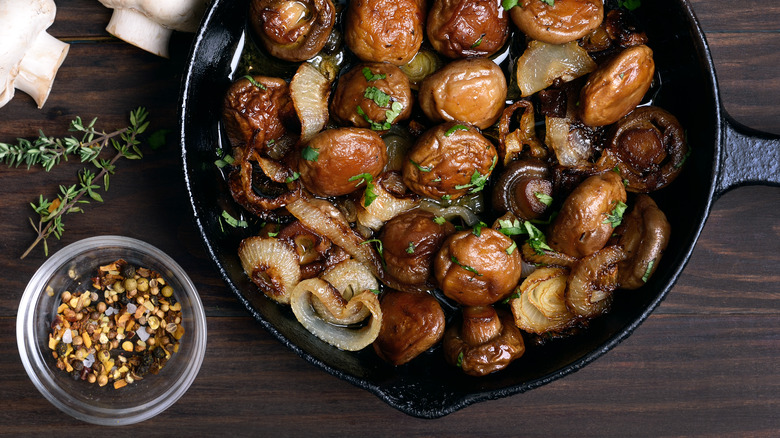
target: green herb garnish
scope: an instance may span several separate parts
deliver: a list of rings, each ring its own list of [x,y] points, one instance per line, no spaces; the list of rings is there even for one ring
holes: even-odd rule
[[[484,189],[484,188],[487,183],[489,175],[494,168],[497,162],[497,155],[494,155],[492,164],[488,171],[487,175],[483,175],[476,169],[473,174],[469,183],[461,185],[456,185],[455,189],[459,190],[467,188],[470,188],[469,193],[476,193]]]
[[[472,227],[472,232],[476,237],[480,237],[482,228],[488,227],[488,225],[481,221],[480,221]]]
[[[457,367],[462,368],[462,365],[464,354],[462,351],[458,354],[456,365]]]
[[[451,261],[463,269],[474,274],[478,276],[483,276],[483,274],[479,273],[475,268],[468,265],[461,264],[459,260],[453,255],[452,257],[451,255]]]
[[[413,254],[415,250],[415,246],[413,242],[409,241],[411,242],[408,242],[408,245],[405,251],[409,254]]]
[[[376,104],[381,107],[386,107],[390,104],[391,98],[390,96],[378,88],[371,86],[367,87],[364,93],[364,98],[372,100]]]
[[[243,220],[239,220],[235,218],[226,211],[223,210],[221,216],[225,221],[229,225],[235,228],[248,228],[248,223]]]
[[[504,10],[508,11],[514,7],[518,5],[518,0],[502,0],[502,6]]]
[[[432,171],[432,167],[426,167],[422,166],[410,158],[409,160],[419,171],[424,172],[430,172]]]
[[[267,90],[267,87],[261,83],[256,80],[250,75],[245,75],[244,78],[248,80],[252,85],[262,90]]]
[[[482,43],[483,39],[486,34],[484,32],[471,46],[472,49],[477,47]]]
[[[539,0],[546,4],[550,6],[554,6],[554,0]]]
[[[552,197],[544,193],[538,192],[534,192],[534,196],[543,204],[548,206],[552,205],[553,199]]]
[[[517,247],[516,242],[513,241],[511,245],[505,250],[508,255],[511,255]]]
[[[302,150],[302,156],[305,160],[310,161],[318,161],[319,153],[318,149],[307,145]]]
[[[548,251],[553,251],[546,243],[546,238],[543,232],[540,230],[529,221],[523,221],[522,223],[516,219],[514,221],[506,220],[499,220],[499,232],[508,236],[525,235],[529,235],[527,242],[532,249],[538,254],[543,255],[545,250]]]
[[[630,11],[632,11],[636,9],[641,6],[641,0],[619,0],[618,3],[619,7],[622,7]]]
[[[450,136],[457,131],[467,131],[470,129],[466,126],[461,124],[457,124],[449,128],[445,133],[445,137],[449,137]]]
[[[362,72],[366,80],[366,81],[371,82],[384,79],[386,78],[386,74],[375,74],[367,67],[362,68]]]
[[[655,258],[648,263],[648,264],[645,272],[642,278],[642,282],[645,283],[647,282],[651,274],[655,262]]]
[[[375,192],[375,186],[373,182],[373,176],[369,173],[363,173],[358,175],[353,176],[347,181],[359,181],[356,187],[359,187],[364,181],[366,184],[366,188],[364,192],[364,206],[366,207],[370,206],[372,202],[379,196]]]
[[[285,182],[289,184],[298,179],[299,179],[300,175],[298,172],[294,171],[292,176],[287,178],[286,178]]]
[[[377,131],[389,130],[391,127],[391,123],[386,121],[383,123],[379,123],[371,120],[361,107],[358,105],[356,109],[357,113],[369,124],[370,129]]]
[[[435,216],[433,219],[434,222],[438,225],[443,225],[446,221],[447,220],[443,217],[439,216]]]
[[[607,218],[601,223],[607,224],[611,224],[612,228],[616,228],[621,224],[623,216],[627,208],[627,205],[621,201],[613,201],[615,206],[611,213],[607,215]]]

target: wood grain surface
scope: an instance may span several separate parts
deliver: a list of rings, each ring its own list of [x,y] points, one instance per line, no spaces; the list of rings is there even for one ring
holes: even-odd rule
[[[176,137],[179,85],[192,36],[175,33],[171,59],[161,59],[113,38],[104,30],[111,13],[95,0],[58,1],[58,16],[49,32],[72,45],[44,109],[38,109],[27,95],[20,93],[0,111],[0,142],[14,142],[17,137],[33,138],[42,130],[49,135],[64,136],[70,119],[98,117],[97,125],[106,131],[125,126],[128,112],[139,105],[150,109],[153,130],[170,129],[166,148],[149,152],[141,162],[121,162],[103,204],[87,205],[84,213],[67,216],[65,236],[49,241],[51,252],[83,238],[99,234],[121,234],[146,240],[169,254],[186,269],[199,290],[208,314],[208,348],[201,372],[187,393],[173,406],[155,418],[133,426],[111,429],[82,423],[62,413],[41,396],[26,375],[17,352],[15,326],[18,303],[28,280],[46,258],[40,247],[22,261],[19,257],[36,236],[28,223],[39,195],[54,198],[59,184],[72,184],[81,165],[75,160],[51,170],[0,167],[2,206],[0,229],[0,373],[0,435],[182,436],[545,436],[780,436],[780,188],[755,186],[734,189],[717,200],[687,268],[665,301],[626,341],[577,373],[521,395],[476,404],[438,420],[414,419],[391,408],[371,394],[327,374],[296,356],[262,329],[240,305],[220,279],[196,233],[186,193]],[[693,5],[712,50],[725,109],[741,123],[780,135],[780,3],[772,0],[692,0]]]

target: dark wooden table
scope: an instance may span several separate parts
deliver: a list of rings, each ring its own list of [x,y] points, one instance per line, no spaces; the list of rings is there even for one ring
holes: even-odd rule
[[[0,111],[0,142],[14,142],[17,137],[33,138],[41,128],[49,135],[64,136],[70,119],[98,117],[98,126],[108,130],[125,126],[128,111],[143,105],[151,112],[151,130],[170,129],[166,148],[148,152],[141,162],[121,162],[103,204],[89,204],[84,213],[67,216],[65,236],[49,241],[51,252],[82,238],[100,234],[120,234],[146,240],[172,255],[192,277],[206,306],[209,333],[207,354],[197,380],[175,405],[156,418],[119,430],[102,429],[70,418],[48,403],[29,381],[16,351],[15,320],[18,303],[28,280],[45,258],[40,246],[22,261],[19,257],[35,237],[28,220],[34,214],[30,206],[40,194],[53,199],[60,184],[72,184],[81,165],[76,159],[51,170],[0,167],[0,190],[3,199],[0,226],[0,392],[0,434],[108,436],[116,432],[138,436],[162,435],[373,436],[620,436],[631,435],[780,436],[780,189],[771,187],[741,187],[718,199],[688,266],[666,300],[629,339],[581,371],[528,393],[475,405],[438,420],[421,420],[399,413],[371,395],[308,364],[268,335],[237,302],[218,276],[197,235],[187,199],[176,138],[179,83],[192,36],[175,34],[171,60],[161,59],[109,37],[104,29],[111,13],[94,0],[62,0],[51,34],[72,44],[45,108],[38,110],[28,96],[20,93]],[[692,0],[710,43],[726,108],[740,123],[780,135],[780,4],[772,0]]]

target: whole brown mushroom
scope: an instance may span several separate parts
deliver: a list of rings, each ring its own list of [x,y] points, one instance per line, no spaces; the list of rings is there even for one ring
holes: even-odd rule
[[[499,314],[492,306],[464,307],[461,326],[452,323],[445,333],[443,341],[443,350],[447,362],[462,369],[464,373],[474,376],[483,376],[505,368],[513,361],[522,356],[525,351],[525,344],[520,330],[515,326],[511,314],[503,311]]]
[[[492,125],[499,119],[504,108],[507,94],[507,80],[501,68],[490,59],[482,58],[469,58],[451,62],[422,81],[418,95],[420,106],[427,117],[434,122],[449,121],[458,121],[470,123],[483,130]]]
[[[263,45],[270,54],[280,59],[296,62],[303,61],[311,58],[323,48],[329,37],[335,21],[335,7],[331,0],[253,0],[250,5],[249,20],[251,26]]]
[[[404,292],[391,290],[384,293],[380,302],[383,317],[382,324],[379,334],[373,345],[374,349],[378,356],[396,366],[407,363],[436,344],[442,339],[445,329],[445,315],[437,299],[428,293],[422,292]]]
[[[610,171],[605,173],[589,177],[574,189],[564,202],[560,212],[552,224],[547,241],[548,245],[555,250],[577,258],[589,255],[604,247],[611,236],[614,228],[619,224],[618,216],[622,216],[625,207],[626,193],[621,177],[615,172]]]
[[[509,15],[497,0],[434,0],[428,15],[426,30],[428,38],[436,51],[450,58],[462,58],[478,56],[489,56],[497,52],[505,43],[509,34]]]
[[[390,2],[382,0],[354,0],[349,2],[345,20],[345,40],[347,45],[357,57],[364,61],[387,62],[397,65],[407,64],[419,50],[423,40],[423,25],[425,21],[425,0],[395,0]]]
[[[441,290],[448,297],[465,306],[488,306],[508,296],[518,284],[522,273],[521,258],[520,252],[510,238],[492,228],[483,228],[478,232],[471,230],[464,230],[455,233],[446,240],[434,259],[434,275]]]
[[[474,128],[457,122],[450,122],[430,128],[415,142],[402,168],[403,181],[412,191],[422,196],[439,199],[456,199],[469,193],[476,193],[484,187],[497,162],[497,153],[494,146]]]
[[[330,107],[330,114],[340,123],[382,131],[389,129],[391,125],[408,118],[412,110],[412,95],[409,81],[407,77],[397,66],[387,63],[363,63],[357,65],[339,78]]]
[[[445,239],[455,231],[455,227],[449,222],[442,220],[436,222],[436,217],[433,213],[419,209],[415,209],[399,215],[387,222],[381,230],[379,237],[383,244],[383,254],[386,265],[385,272],[401,283],[412,285],[425,284],[432,276],[432,270],[433,258]]]
[[[520,0],[517,5],[510,10],[511,17],[519,29],[530,38],[536,40],[552,44],[562,44],[579,39],[599,27],[604,17],[603,0],[556,0],[552,2],[536,0]]]
[[[305,187],[315,194],[323,197],[347,195],[365,184],[368,179],[364,174],[370,175],[372,180],[381,173],[387,161],[387,155],[385,144],[380,136],[370,129],[356,128],[337,128],[324,131],[316,135],[303,149],[298,160],[298,172]]]

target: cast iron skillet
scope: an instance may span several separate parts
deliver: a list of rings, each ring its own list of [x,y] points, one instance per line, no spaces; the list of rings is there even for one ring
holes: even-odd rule
[[[254,317],[275,337],[305,359],[328,372],[375,394],[394,408],[417,417],[434,418],[446,415],[475,402],[509,396],[537,387],[578,370],[621,342],[648,316],[674,285],[688,260],[714,200],[733,187],[751,183],[780,184],[780,139],[739,125],[726,115],[721,106],[714,69],[707,43],[690,6],[685,0],[659,0],[643,2],[640,9],[663,83],[655,103],[676,115],[686,129],[692,153],[682,174],[671,187],[652,194],[672,224],[672,239],[656,273],[644,287],[631,293],[617,293],[612,312],[595,320],[585,334],[544,347],[543,354],[530,350],[506,370],[479,378],[469,377],[443,362],[440,350],[434,350],[401,367],[393,367],[379,360],[370,348],[358,353],[343,352],[315,339],[295,319],[291,312],[266,299],[243,273],[237,254],[241,233],[219,223],[223,210],[238,214],[214,161],[216,148],[220,145],[219,119],[222,100],[229,83],[233,55],[241,44],[248,0],[214,0],[196,36],[183,84],[180,106],[180,130],[185,177],[196,222],[208,251],[226,283]]]

